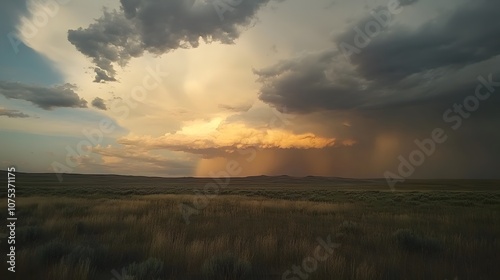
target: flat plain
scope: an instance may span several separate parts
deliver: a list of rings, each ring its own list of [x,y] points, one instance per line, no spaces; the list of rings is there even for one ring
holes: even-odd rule
[[[384,180],[311,177],[265,176],[238,178],[158,178],[103,175],[66,175],[61,183],[53,174],[34,174],[18,173],[16,179],[16,204],[18,221],[16,229],[16,279],[30,279],[34,274],[39,279],[137,279],[290,279],[357,279],[500,279],[500,182],[489,180],[408,180],[391,190]],[[324,242],[336,243],[335,248],[330,251]],[[2,263],[2,275],[6,275],[6,264]],[[6,211],[2,211],[0,218],[7,219]],[[321,250],[321,259],[316,251],[318,246]],[[1,196],[7,197],[4,189]]]

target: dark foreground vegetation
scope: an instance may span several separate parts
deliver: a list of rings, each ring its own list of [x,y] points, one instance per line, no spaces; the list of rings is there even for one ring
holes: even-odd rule
[[[15,274],[8,272],[3,261],[0,279],[117,279],[176,279],[180,280],[199,279],[400,279],[500,279],[500,183],[496,181],[468,181],[452,180],[430,181],[408,181],[393,192],[380,180],[357,180],[312,177],[306,178],[274,177],[233,178],[218,194],[209,197],[196,195],[212,179],[175,179],[103,176],[67,175],[61,184],[53,175],[19,173],[17,180],[17,261]],[[338,246],[315,264],[302,264],[305,259],[311,261],[320,240],[327,240],[329,235]],[[187,224],[178,205],[191,205],[202,202]],[[300,273],[283,274],[297,265]],[[6,211],[2,211],[1,219],[6,219]],[[8,247],[3,238],[2,247]]]

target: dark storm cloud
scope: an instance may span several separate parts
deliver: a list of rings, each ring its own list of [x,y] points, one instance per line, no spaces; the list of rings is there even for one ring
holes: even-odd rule
[[[0,116],[4,116],[10,118],[26,118],[31,117],[28,115],[23,113],[18,110],[12,110],[1,108],[0,109]]]
[[[457,73],[485,62],[494,61],[496,56],[500,54],[500,22],[491,19],[500,17],[500,2],[496,1],[481,0],[469,2],[456,8],[453,12],[431,21],[414,30],[408,30],[398,26],[390,25],[384,29],[356,54],[350,55],[350,61],[346,60],[342,51],[334,50],[305,54],[277,64],[267,68],[253,71],[258,75],[261,84],[260,99],[278,108],[288,107],[292,112],[306,113],[321,110],[339,110],[381,108],[428,100],[460,90],[460,86],[466,83],[474,84],[479,72],[486,74],[480,69],[467,75]],[[346,42],[353,44],[354,31],[351,27],[349,31],[336,37],[337,45]],[[361,27],[365,26],[369,19],[365,18],[354,25]],[[416,1],[406,1],[406,6]]]
[[[50,110],[56,107],[62,107],[87,108],[87,101],[79,97],[77,93],[74,92],[75,86],[70,84],[66,84],[52,87],[46,87],[23,84],[16,82],[8,82],[0,81],[0,94],[1,94],[8,98],[28,101],[45,110]]]
[[[98,97],[96,97],[91,103],[93,107],[97,108],[101,110],[107,110],[107,107],[103,99]]]
[[[321,164],[338,176],[358,176],[382,177],[385,171],[397,169],[399,164],[398,155],[406,158],[416,148],[415,139],[428,139],[435,128],[442,128],[448,137],[446,142],[436,146],[436,150],[412,175],[417,178],[498,178],[500,130],[496,129],[500,120],[500,68],[500,36],[500,23],[494,19],[500,16],[500,2],[483,0],[468,2],[441,16],[412,30],[391,23],[347,61],[342,51],[336,47],[329,50],[303,54],[263,69],[253,70],[261,84],[259,96],[261,100],[279,109],[286,108],[291,112],[302,114],[293,123],[296,130],[302,127],[314,127],[314,132],[321,136],[355,140],[356,144],[351,147],[318,151],[318,158],[328,158]],[[474,106],[475,94],[478,86],[482,86],[481,92],[485,93],[487,86],[479,80],[478,75],[488,80],[491,74],[490,88],[494,88],[490,97],[477,103],[477,109],[469,112],[463,108]],[[352,25],[348,31],[336,37],[335,46],[345,41],[353,45]],[[278,172],[286,173],[293,161],[286,158]],[[363,27],[370,19],[365,18],[353,25]],[[292,151],[286,155],[300,158],[300,151]],[[461,109],[465,111],[463,117],[457,112]],[[345,120],[349,126],[342,126]]]
[[[137,29],[132,22],[125,18],[122,12],[109,12],[105,10],[104,15],[86,29],[68,30],[68,40],[82,53],[92,59],[97,68],[95,68],[96,76],[94,82],[109,81],[113,81],[115,73],[112,63],[118,63],[121,67],[125,65],[131,57],[142,55],[143,49],[141,48],[139,35]]]
[[[213,4],[209,1],[198,2],[193,6],[195,1],[177,0],[164,1],[158,0],[121,0],[121,11],[104,11],[104,15],[88,27],[68,31],[68,40],[83,54],[91,58],[96,66],[96,82],[115,80],[116,72],[113,65],[125,66],[132,57],[139,57],[145,52],[160,55],[179,48],[198,48],[200,39],[208,43],[215,42],[226,44],[231,44],[238,38],[242,27],[248,26],[251,22],[259,8],[272,0],[261,0],[243,1],[236,6],[224,11],[223,18],[220,17],[221,7]]]
[[[253,71],[259,76],[259,80],[262,84],[260,99],[265,102],[274,105],[280,110],[284,108],[288,108],[293,112],[305,112],[326,109],[345,109],[357,107],[365,103],[370,97],[365,88],[364,82],[346,68],[342,69],[335,69],[334,61],[342,58],[338,53],[327,51],[318,53],[306,54],[297,58],[279,63],[271,67]],[[337,75],[333,78],[328,76],[328,71],[336,71]]]
[[[396,81],[413,74],[428,70],[444,67],[453,67],[457,68],[489,59],[500,54],[500,38],[498,34],[500,30],[500,21],[492,20],[500,16],[500,1],[480,0],[478,1],[470,1],[456,8],[452,13],[443,15],[421,26],[415,30],[396,26],[391,26],[381,30],[380,34],[370,39],[366,47],[360,48],[360,53],[351,55],[351,61],[357,68],[359,74],[370,80],[389,82]],[[336,43],[340,45],[343,41],[353,45],[356,32],[351,29],[336,38]],[[374,18],[369,16],[354,25],[364,31],[369,21],[373,22]]]

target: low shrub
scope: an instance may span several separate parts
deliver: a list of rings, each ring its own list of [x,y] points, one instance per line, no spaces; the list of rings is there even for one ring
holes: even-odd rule
[[[70,249],[67,244],[63,243],[57,240],[53,240],[49,242],[38,247],[37,248],[37,254],[40,261],[40,262],[45,263],[53,263],[60,260],[61,258],[70,252]]]
[[[340,224],[339,228],[339,230],[341,233],[350,234],[354,234],[361,233],[361,228],[358,223],[351,221],[344,221]]]
[[[434,253],[441,250],[441,243],[437,240],[430,238],[424,236],[413,231],[409,229],[398,229],[394,234],[397,243],[400,248],[411,252],[415,252]]]
[[[21,242],[24,244],[31,243],[35,242],[41,239],[43,235],[41,230],[40,227],[36,226],[27,226],[25,227],[20,227],[16,229],[16,238]]]

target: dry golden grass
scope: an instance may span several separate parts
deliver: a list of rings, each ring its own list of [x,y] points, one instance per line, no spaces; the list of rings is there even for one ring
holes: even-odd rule
[[[186,225],[179,211],[179,203],[192,201],[193,196],[164,194],[107,199],[103,198],[29,197],[19,199],[20,219],[20,231],[30,227],[38,233],[28,238],[20,237],[18,257],[18,279],[31,279],[34,274],[39,279],[107,279],[113,278],[112,270],[120,271],[129,264],[155,257],[164,263],[165,279],[202,279],[201,268],[209,258],[229,252],[241,259],[251,263],[255,279],[281,279],[281,274],[294,265],[300,265],[304,258],[311,255],[318,243],[316,239],[331,235],[336,242],[343,244],[324,262],[320,262],[316,271],[311,274],[310,279],[347,279],[356,280],[379,279],[452,279],[493,279],[500,274],[498,266],[500,246],[499,238],[498,207],[476,208],[457,206],[443,206],[438,202],[420,206],[399,207],[397,203],[381,206],[360,203],[334,203],[237,196],[219,196],[211,199],[207,207],[191,218],[191,224]],[[419,233],[424,241],[434,239],[441,247],[434,252],[412,251],[397,242],[393,233],[400,228],[409,228]],[[78,246],[85,248],[91,253],[74,252]],[[59,247],[46,245],[55,240],[60,240]]]

